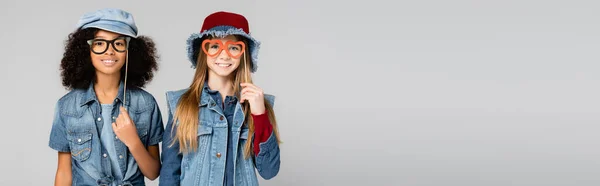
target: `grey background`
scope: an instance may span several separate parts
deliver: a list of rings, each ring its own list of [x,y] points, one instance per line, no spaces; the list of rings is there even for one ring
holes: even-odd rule
[[[276,109],[283,141],[281,146],[282,162],[279,175],[271,180],[261,180],[261,185],[404,185],[419,186],[450,185],[465,186],[600,185],[600,139],[598,135],[600,104],[599,46],[600,14],[598,1],[509,0],[497,1],[456,0],[394,1],[371,0],[366,1],[271,1],[1,1],[0,10],[2,25],[0,75],[2,112],[0,185],[51,185],[54,179],[57,155],[48,146],[54,103],[67,92],[61,87],[58,67],[67,34],[71,32],[81,14],[103,7],[118,7],[133,13],[141,33],[154,38],[161,56],[160,69],[146,89],[156,97],[162,111],[166,114],[165,91],[183,88],[190,84],[193,72],[185,56],[185,41],[190,34],[199,30],[205,15],[218,10],[235,11],[248,16],[251,32],[263,43],[255,82],[267,92],[277,96]]]

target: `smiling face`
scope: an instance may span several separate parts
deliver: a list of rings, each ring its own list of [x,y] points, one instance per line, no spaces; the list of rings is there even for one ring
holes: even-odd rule
[[[96,71],[96,73],[100,73],[106,75],[115,75],[120,74],[120,70],[125,63],[126,53],[123,49],[127,44],[124,39],[115,40],[115,39],[123,36],[109,31],[99,30],[96,34],[94,38],[95,40],[91,42],[91,46],[90,53],[92,63]],[[104,53],[97,54],[93,51],[101,52],[105,49]],[[113,44],[101,40],[113,41],[114,40]]]
[[[214,38],[209,42],[205,41],[203,47],[203,51],[199,51],[207,53],[207,58],[206,62],[209,70],[209,76],[214,76],[229,77],[233,75],[235,70],[239,67],[241,59],[245,46],[243,42],[238,42],[235,36],[231,35],[223,38]]]

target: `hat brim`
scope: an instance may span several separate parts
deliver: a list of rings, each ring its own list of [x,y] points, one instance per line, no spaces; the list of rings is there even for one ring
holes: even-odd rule
[[[252,73],[256,72],[257,68],[258,56],[258,52],[260,48],[260,42],[245,32],[241,29],[236,28],[229,26],[218,26],[207,30],[203,31],[199,33],[193,33],[187,40],[187,50],[188,60],[192,63],[192,67],[196,69],[197,63],[197,59],[199,54],[201,42],[205,37],[210,35],[216,37],[224,37],[228,35],[239,35],[245,37],[248,41],[248,49],[250,52],[252,62],[251,71]]]
[[[116,33],[128,36],[135,38],[137,37],[137,33],[130,27],[127,25],[123,23],[116,22],[102,21],[103,20],[95,22],[83,26],[82,29],[89,28],[96,28]]]

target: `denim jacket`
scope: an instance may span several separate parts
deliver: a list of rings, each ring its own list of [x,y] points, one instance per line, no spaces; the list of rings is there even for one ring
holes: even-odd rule
[[[203,90],[199,105],[199,124],[197,133],[198,147],[195,152],[185,153],[179,153],[179,145],[177,142],[170,147],[171,142],[175,139],[176,128],[171,127],[179,125],[173,123],[173,116],[180,98],[187,89],[175,91],[168,91],[166,94],[169,112],[169,115],[163,138],[162,151],[162,165],[159,182],[159,186],[167,186],[182,185],[186,186],[213,185],[222,185],[225,172],[225,164],[227,153],[228,125],[231,125],[233,135],[240,136],[229,143],[238,147],[234,149],[234,185],[258,185],[258,181],[255,169],[265,179],[270,179],[278,174],[280,166],[280,151],[274,134],[272,133],[267,141],[259,144],[261,150],[256,157],[253,152],[251,157],[244,159],[244,145],[248,139],[248,128],[242,124],[246,121],[242,110],[242,106],[238,101],[236,104],[232,123],[228,123],[216,102],[208,93],[206,89]],[[274,96],[265,94],[265,97],[272,106],[274,102]]]
[[[104,119],[101,114],[100,104],[93,89],[93,83],[86,89],[74,89],[59,99],[55,107],[55,113],[49,141],[49,146],[54,150],[71,153],[72,179],[72,185],[145,185],[144,178],[127,146],[115,136],[114,147],[107,147],[116,150],[118,157],[118,163],[124,178],[123,180],[115,180],[111,172],[110,158],[107,157],[107,149],[103,148],[99,135],[102,127],[113,127],[104,125]],[[139,137],[145,146],[158,145],[162,140],[164,126],[159,108],[153,96],[144,90],[136,88],[128,88],[126,102],[123,104],[123,83],[121,82],[117,98],[113,101],[113,109],[111,114],[113,123],[119,114],[121,104],[125,106],[136,126]]]

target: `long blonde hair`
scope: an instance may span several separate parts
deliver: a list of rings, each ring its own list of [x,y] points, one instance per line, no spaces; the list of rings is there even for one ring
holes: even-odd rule
[[[173,128],[177,127],[176,137],[172,144],[179,143],[180,148],[179,153],[186,153],[196,151],[198,146],[197,134],[199,123],[198,117],[199,113],[199,104],[204,84],[208,77],[207,55],[199,48],[198,53],[197,66],[192,83],[189,88],[181,97],[176,108],[173,119],[173,123],[179,122],[178,126],[173,124]],[[240,98],[240,86],[241,82],[252,83],[250,68],[251,62],[250,55],[246,55],[249,51],[247,46],[240,64],[234,73],[235,73],[233,88],[236,97]],[[255,129],[253,120],[249,112],[250,108],[248,102],[244,102],[242,106],[246,123],[244,123],[249,129],[247,140],[244,146],[244,158],[250,157],[253,153],[252,143]],[[271,104],[265,99],[265,107],[267,111],[269,120],[273,128],[273,131],[278,143],[280,143],[279,133],[273,108]],[[242,40],[248,47],[247,41],[243,38],[236,35],[237,40]],[[203,39],[211,39],[210,35],[209,37]]]

